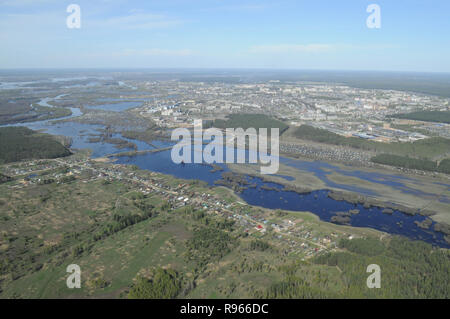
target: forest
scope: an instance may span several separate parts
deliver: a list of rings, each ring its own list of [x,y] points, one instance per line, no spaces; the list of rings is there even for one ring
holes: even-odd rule
[[[55,158],[68,156],[72,154],[70,150],[57,141],[51,136],[47,134],[38,133],[25,127],[2,127],[0,130],[0,164],[5,163],[14,162],[26,159],[32,159]]]
[[[388,241],[382,242],[376,239],[367,239],[341,240],[339,246],[348,251],[327,254],[316,258],[315,263],[338,267],[342,272],[346,287],[345,295],[349,297],[390,298],[449,298],[448,284],[450,279],[450,256],[448,250],[433,248],[428,244],[423,242],[412,242],[399,237],[394,237]],[[381,269],[381,284],[383,289],[367,289],[365,282],[367,277],[363,270],[370,264],[378,264]]]
[[[450,111],[419,111],[417,112],[407,113],[401,114],[397,114],[392,116],[393,118],[404,119],[429,122],[444,123],[450,123]]]
[[[412,169],[424,170],[429,171],[436,171],[438,167],[436,162],[428,160],[411,158],[406,156],[402,156],[387,154],[381,154],[372,158],[371,161],[375,163],[405,168]]]
[[[217,128],[225,129],[226,128],[242,128],[245,130],[249,128],[256,128],[254,129],[267,128],[268,130],[268,134],[270,134],[270,128],[279,128],[280,135],[288,129],[288,125],[280,121],[263,114],[230,114],[227,120],[223,120],[219,119],[215,120],[211,125]]]
[[[168,299],[175,298],[179,293],[182,287],[182,283],[180,279],[180,276],[175,270],[171,269],[153,268],[149,276],[147,277],[138,277],[138,278],[128,294],[128,299]]]
[[[450,158],[446,159],[445,159],[440,162],[438,167],[438,171],[441,172],[445,173],[450,174]]]
[[[442,160],[439,164],[434,161],[423,159],[419,159],[411,158],[407,156],[402,156],[387,154],[379,154],[371,159],[372,162],[380,164],[394,166],[403,168],[429,171],[440,172],[450,174],[450,159]]]
[[[266,298],[450,298],[448,284],[450,277],[450,256],[448,250],[432,248],[431,245],[421,242],[412,242],[399,237],[394,237],[389,240],[383,241],[372,238],[363,238],[350,240],[342,239],[339,243],[339,247],[345,251],[328,253],[314,258],[312,262],[318,265],[325,265],[335,267],[340,271],[343,287],[340,292],[334,292],[321,288],[319,283],[327,280],[318,276],[310,282],[300,278],[298,270],[303,266],[294,264],[290,267],[284,268],[285,278],[280,282],[275,283],[268,287],[266,291],[257,293],[257,297]],[[381,272],[381,289],[368,289],[366,283],[368,275],[366,268],[372,264],[380,265]]]
[[[194,232],[194,236],[187,242],[187,248],[186,259],[189,261],[195,261],[199,270],[203,269],[209,262],[217,261],[230,252],[236,243],[236,240],[224,231],[216,228],[214,224],[210,224],[205,227],[200,227]]]

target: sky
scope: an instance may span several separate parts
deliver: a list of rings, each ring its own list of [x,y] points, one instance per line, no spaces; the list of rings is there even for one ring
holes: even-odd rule
[[[450,72],[450,0],[371,0],[275,0],[99,0],[0,0],[0,69],[19,68],[244,68],[342,70],[413,71],[420,72]],[[380,7],[381,28],[368,28],[367,19],[372,14],[367,12],[367,6],[375,3]],[[67,19],[71,14],[66,11],[70,4],[77,4],[80,9],[80,28],[68,28]]]

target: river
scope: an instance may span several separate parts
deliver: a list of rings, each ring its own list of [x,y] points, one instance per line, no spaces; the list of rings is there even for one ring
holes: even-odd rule
[[[361,204],[356,205],[343,201],[337,201],[328,197],[329,190],[320,190],[305,194],[300,194],[290,191],[284,191],[282,185],[265,182],[255,177],[247,177],[248,181],[256,186],[245,188],[239,196],[248,204],[273,209],[280,209],[294,211],[308,211],[317,215],[321,220],[330,222],[332,217],[338,212],[344,212],[355,209],[359,210],[358,214],[352,216],[350,225],[356,227],[367,227],[393,234],[402,235],[414,240],[421,240],[442,247],[450,248],[449,244],[444,239],[444,234],[433,231],[434,222],[429,229],[423,229],[417,226],[415,222],[422,222],[426,217],[418,215],[411,216],[395,210],[392,214],[382,214],[382,208],[376,207],[365,208]],[[117,157],[116,163],[136,165],[142,169],[149,170],[172,175],[179,178],[203,180],[212,186],[221,178],[222,171],[230,171],[225,164],[219,164],[224,170],[212,172],[211,166],[199,164],[176,165],[171,159],[170,150],[133,156],[125,156]],[[15,124],[10,126],[25,126],[31,129],[43,131],[50,134],[63,135],[72,138],[72,148],[77,149],[90,148],[94,158],[116,153],[133,150],[131,149],[118,149],[112,144],[100,142],[89,142],[89,138],[99,134],[99,130],[104,128],[100,125],[84,124],[73,122],[65,122],[59,123],[54,120],[45,120],[36,122]],[[392,186],[407,192],[418,192],[407,187],[403,182],[407,177],[353,170],[346,170],[328,163],[317,161],[313,162],[280,158],[280,162],[286,165],[310,172],[333,187],[370,195],[370,190],[332,182],[326,177],[332,169],[343,174]],[[151,145],[140,141],[123,138],[120,134],[116,134],[112,137],[121,138],[136,144],[139,151],[153,149]],[[80,109],[71,107],[72,115],[61,119],[70,119],[81,115]],[[172,143],[157,141],[151,143],[161,148],[172,145]],[[106,104],[97,107],[105,109],[110,105]],[[123,104],[119,107],[127,107],[131,104]],[[262,189],[263,185],[272,189]],[[288,180],[290,176],[282,177]]]

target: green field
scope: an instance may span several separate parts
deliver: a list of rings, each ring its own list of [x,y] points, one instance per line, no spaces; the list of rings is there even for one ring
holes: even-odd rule
[[[387,236],[381,241],[379,232],[334,225],[322,222],[309,213],[272,211],[244,205],[234,209],[235,213],[254,215],[264,214],[270,223],[281,223],[287,218],[298,221],[301,228],[317,236],[339,236],[338,247],[311,258],[306,258],[302,250],[290,250],[290,240],[280,240],[278,234],[270,229],[265,233],[246,233],[240,225],[209,210],[186,206],[172,209],[163,195],[143,194],[131,183],[121,181],[87,180],[78,177],[74,180],[59,185],[54,183],[11,188],[20,185],[20,180],[7,181],[0,185],[0,298],[85,298],[89,297],[104,298],[315,298],[340,297],[344,298],[425,297],[448,298],[449,292],[445,285],[449,278],[448,264],[449,252],[444,249],[434,249],[430,245]],[[371,263],[378,263],[383,270],[383,289],[366,289],[366,266]],[[233,204],[234,195],[224,188],[210,188],[202,183],[191,183],[189,192],[208,193]],[[75,263],[82,268],[82,288],[73,290],[66,287],[66,266]],[[186,182],[161,175],[159,179],[167,185],[176,186]],[[351,233],[360,238],[350,243],[344,239]],[[133,171],[127,170],[143,176],[149,172]]]

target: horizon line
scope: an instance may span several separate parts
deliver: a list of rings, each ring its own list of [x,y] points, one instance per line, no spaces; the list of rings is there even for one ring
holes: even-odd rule
[[[297,68],[287,68],[243,67],[20,67],[16,68],[0,68],[0,72],[5,71],[59,71],[96,70],[101,71],[124,70],[134,71],[143,70],[164,70],[169,71],[182,70],[191,71],[198,70],[196,71],[219,70],[234,70],[257,71],[283,71],[290,72],[297,71],[320,72],[352,72],[383,73],[401,73],[424,74],[431,74],[450,75],[450,71],[425,71],[407,70],[409,71],[401,70],[381,70],[359,69],[319,69]]]

